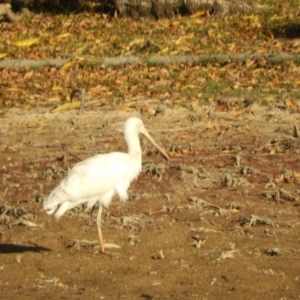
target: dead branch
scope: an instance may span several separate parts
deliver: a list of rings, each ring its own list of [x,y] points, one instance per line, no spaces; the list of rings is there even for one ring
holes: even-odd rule
[[[16,22],[21,20],[24,16],[29,14],[29,11],[25,8],[23,8],[21,9],[19,15],[18,13],[14,13],[12,10],[11,4],[7,3],[2,3],[4,4],[0,4],[0,20],[3,19],[10,22]]]
[[[138,0],[114,0],[114,8],[116,11],[115,15],[124,16],[134,16],[149,17],[153,16],[158,19],[165,18],[171,18],[178,14],[190,15],[199,12],[205,13],[209,15],[214,15],[223,16],[237,12],[245,14],[249,14],[257,12],[258,10],[252,3],[247,1],[227,0]]]
[[[140,64],[159,65],[182,64],[188,64],[192,63],[194,64],[205,65],[209,63],[213,63],[224,64],[234,62],[245,62],[250,60],[254,61],[258,61],[262,59],[265,59],[267,63],[276,64],[280,64],[287,61],[292,61],[296,63],[300,63],[300,54],[293,53],[263,54],[248,54],[230,54],[208,55],[200,55],[162,56],[135,57],[131,56],[108,57],[106,58],[85,58],[86,60],[78,63],[85,64],[83,63],[91,61],[100,65],[113,67],[122,66],[128,64]],[[32,59],[16,60],[11,60],[9,59],[0,61],[0,69],[9,68],[22,68],[26,67],[35,68],[40,68],[46,66],[60,67],[73,59],[68,58],[63,59],[56,59],[36,60]]]

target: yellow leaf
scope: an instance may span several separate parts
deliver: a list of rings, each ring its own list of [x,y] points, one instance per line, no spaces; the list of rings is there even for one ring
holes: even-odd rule
[[[242,17],[244,18],[242,19],[247,20],[251,22],[249,23],[252,28],[261,28],[262,26],[260,21],[260,17],[257,15],[247,15]]]
[[[272,41],[273,39],[274,41],[274,36],[273,32],[269,29],[268,28],[267,32],[269,35]]]
[[[44,125],[45,121],[45,119],[38,119],[40,120],[30,121],[28,122],[27,125],[28,128],[37,128],[41,126],[42,125]]]
[[[68,21],[67,21],[63,23],[63,28],[67,28],[67,27],[71,26],[72,22]]]
[[[260,68],[258,68],[254,70],[253,69],[252,74],[255,75],[256,73],[263,72],[264,72],[264,69]]]
[[[124,111],[127,111],[132,109],[132,107],[126,104],[122,105],[120,109]]]
[[[216,32],[215,29],[211,28],[207,31],[209,37],[211,37],[215,36]]]
[[[183,91],[187,89],[193,89],[198,88],[198,86],[191,84],[189,84],[181,88],[182,92]]]
[[[33,83],[33,86],[38,89],[43,89],[42,85],[40,83],[36,82],[37,83]]]
[[[79,62],[75,60],[71,60],[73,61],[70,61],[65,64],[61,67],[60,71],[63,71],[68,69],[72,67],[78,63]]]
[[[99,93],[103,93],[107,91],[108,89],[108,87],[104,86],[96,85],[98,86],[93,87],[89,89],[89,92],[95,94]]]
[[[178,20],[174,21],[171,23],[172,24],[170,25],[174,27],[179,25],[182,23]]]
[[[129,50],[134,46],[137,45],[141,45],[145,43],[145,39],[143,38],[137,38],[133,40],[128,44],[128,45],[126,49]]]
[[[61,39],[71,36],[71,33],[63,33],[65,34],[61,34],[56,37],[57,39]]]
[[[202,113],[202,108],[198,105],[196,103],[192,103],[191,106],[192,110],[195,112],[196,112],[200,114]]]
[[[169,47],[167,47],[163,49],[159,52],[164,54],[168,52],[169,52]]]
[[[81,102],[80,101],[76,101],[76,102],[67,103],[62,105],[55,108],[50,111],[52,113],[61,112],[67,110],[78,108],[81,106]]]
[[[51,97],[46,100],[49,102],[60,102],[61,100],[61,98],[59,97]]]
[[[293,174],[295,178],[300,178],[300,172],[298,172],[294,171],[294,174]]]
[[[179,45],[185,42],[186,37],[184,36],[179,38],[174,42],[176,43],[174,44]]]
[[[167,153],[170,155],[168,156],[175,157],[182,157],[183,156],[182,153],[171,152]]]
[[[84,149],[82,145],[74,145],[73,144],[72,149],[77,150],[83,150]],[[71,130],[74,130],[76,128],[71,128]]]
[[[222,90],[221,92],[223,93],[227,93],[231,91],[231,87],[229,86],[223,89]],[[239,87],[239,86],[237,83],[234,87],[234,89],[240,88]]]
[[[270,9],[270,6],[262,4],[255,4],[255,7],[259,9]]]
[[[84,51],[86,49],[87,45],[85,45],[81,47],[77,49],[76,49],[74,53],[78,55],[81,55]]]
[[[24,91],[24,90],[19,88],[11,87],[12,88],[8,88],[4,91],[12,92],[23,93]]]
[[[269,152],[269,154],[273,155],[274,153],[275,155],[275,150],[273,149],[272,148]]]
[[[276,100],[275,96],[269,95],[270,96],[263,97],[262,100],[270,102],[271,101],[272,101]]]
[[[53,91],[59,92],[64,90],[63,89],[61,86],[53,86],[52,88],[52,92]]]
[[[196,18],[192,18],[191,21],[192,24],[197,25],[202,25],[203,24],[205,19],[203,18],[200,19]]]
[[[234,155],[235,153],[235,151],[231,150],[223,150],[222,152],[221,150],[220,156]]]
[[[29,71],[31,72],[27,72],[24,76],[24,79],[31,79],[33,76],[33,71]]]
[[[40,40],[37,38],[33,38],[31,39],[16,41],[12,42],[12,45],[14,45],[18,47],[28,47],[38,42]]]
[[[203,11],[199,11],[191,15],[190,18],[195,18],[200,17],[206,15],[208,11],[206,10],[201,10]]]
[[[283,20],[287,17],[283,15],[282,16],[274,15],[270,18],[269,23],[270,21],[273,22],[278,22]]]
[[[58,287],[65,287],[65,285],[63,283],[59,282],[57,284]]]
[[[0,59],[5,57],[9,54],[6,53],[0,53]]]
[[[205,127],[204,130],[214,130],[215,129],[215,125],[209,122],[208,122]]]
[[[296,103],[289,99],[288,99],[285,101],[287,106],[291,108],[297,109],[298,107]]]
[[[260,17],[256,15],[251,14],[253,15],[246,15],[242,17],[242,19],[247,20],[252,20],[250,21],[255,20],[256,20]]]

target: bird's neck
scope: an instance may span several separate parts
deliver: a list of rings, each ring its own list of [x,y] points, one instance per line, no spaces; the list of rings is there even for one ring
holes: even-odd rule
[[[137,136],[126,136],[125,138],[127,143],[128,149],[128,154],[137,157],[141,157],[142,155],[142,154],[139,137]]]

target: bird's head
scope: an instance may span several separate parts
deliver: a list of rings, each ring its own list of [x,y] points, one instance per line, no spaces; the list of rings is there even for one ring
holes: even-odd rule
[[[128,118],[124,125],[124,127],[125,135],[128,131],[128,134],[136,134],[143,133],[144,125],[141,119],[140,119],[136,117],[131,117],[129,118]]]
[[[136,117],[130,117],[132,118],[128,118],[124,125],[125,138],[130,139],[130,137],[134,135],[139,135],[137,134],[141,133],[156,147],[167,160],[169,160],[169,158],[168,156],[163,149],[159,146],[158,145],[150,135],[146,129],[142,120]]]

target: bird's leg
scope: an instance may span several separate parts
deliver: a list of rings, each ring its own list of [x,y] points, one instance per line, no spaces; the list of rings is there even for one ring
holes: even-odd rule
[[[100,253],[103,253],[104,255],[105,252],[103,240],[101,227],[101,223],[102,209],[103,209],[102,205],[99,205],[99,208],[97,218],[97,222],[96,220],[98,231],[99,239],[100,249]]]
[[[102,235],[101,224],[102,209],[103,209],[102,205],[99,204],[99,208],[97,218],[97,222],[96,220],[98,230],[99,242],[100,247],[99,251],[101,254],[112,255],[112,254],[106,251],[105,251],[103,239]]]

